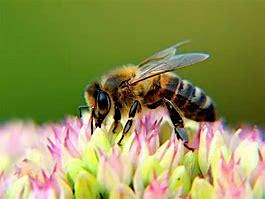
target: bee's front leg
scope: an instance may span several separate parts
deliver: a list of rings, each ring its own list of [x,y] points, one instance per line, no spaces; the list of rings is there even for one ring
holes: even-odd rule
[[[115,133],[117,132],[115,132],[118,126],[120,119],[121,121],[121,116],[120,109],[116,104],[114,110],[115,111],[114,114],[114,126],[112,132]]]
[[[129,113],[129,119],[127,121],[123,130],[122,136],[119,141],[118,144],[120,145],[126,133],[128,133],[128,132],[130,129],[133,123],[133,118],[135,117],[137,110],[139,111],[141,110],[141,106],[139,101],[136,100],[131,107]]]
[[[82,118],[83,116],[83,110],[89,111],[89,106],[85,105],[81,106],[79,106],[79,117]],[[90,121],[91,129],[91,134],[93,134],[93,126],[94,112],[94,108],[92,108],[91,111]]]
[[[79,111],[79,117],[82,118],[83,114],[83,110],[89,111],[89,106],[85,105],[82,105],[78,107]]]
[[[91,124],[90,123],[91,127],[91,136],[93,134],[94,128],[94,124],[93,119],[94,121],[94,116],[95,112],[93,107],[91,111],[91,116],[90,120]]]

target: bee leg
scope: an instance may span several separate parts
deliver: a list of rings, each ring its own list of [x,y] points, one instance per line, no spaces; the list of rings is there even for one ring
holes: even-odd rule
[[[175,129],[175,133],[178,139],[187,140],[187,136],[185,136],[185,133],[177,129],[181,128],[179,127],[183,128],[183,121],[177,110],[174,107],[170,101],[164,98],[163,98],[152,104],[148,104],[147,107],[150,109],[155,109],[160,106],[164,104],[165,104],[167,108],[170,115],[170,117]],[[183,139],[180,135],[180,134],[183,135]]]
[[[119,121],[121,120],[121,115],[119,107],[116,105],[115,105],[114,120],[114,126],[112,132],[115,133],[116,133],[115,130],[117,129]]]
[[[84,106],[79,106],[78,110],[79,108],[79,117],[82,118],[83,114],[83,110],[89,111],[89,106],[83,105]],[[90,119],[91,123],[91,134],[93,134],[93,125],[94,113],[94,109],[92,108]]]
[[[150,109],[155,109],[163,104],[164,104],[164,102],[163,98],[151,104],[149,104],[146,106]]]
[[[133,118],[135,117],[137,110],[140,111],[141,107],[140,102],[136,100],[131,107],[129,113],[129,119],[127,121],[123,130],[122,136],[119,141],[118,144],[120,145],[126,133],[128,133],[128,132],[130,129],[133,123]]]
[[[178,139],[180,139],[184,141],[184,146],[189,149],[192,150],[193,150],[192,148],[187,145],[187,144],[189,140],[186,131],[184,127],[184,123],[182,118],[177,110],[173,105],[171,101],[165,98],[163,100],[167,108],[172,122],[174,126],[175,133]]]
[[[79,111],[79,117],[82,118],[83,114],[83,110],[89,111],[89,106],[85,105],[82,105],[78,107]]]
[[[91,127],[91,134],[92,136],[94,129],[93,127],[94,123],[93,125],[94,115],[94,108],[92,108],[90,122],[91,120],[91,125],[90,123]]]
[[[186,132],[184,128],[184,123],[178,111],[176,110],[171,101],[165,98],[163,98],[152,104],[148,104],[147,107],[151,109],[155,109],[163,104],[165,104],[169,113],[171,120],[174,126],[174,130],[176,135],[178,139],[180,139],[184,141],[184,145],[187,149],[192,150],[194,149],[192,148],[187,145],[188,141],[188,137]]]

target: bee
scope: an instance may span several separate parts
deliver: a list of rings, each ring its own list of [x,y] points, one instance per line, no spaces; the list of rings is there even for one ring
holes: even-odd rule
[[[185,42],[181,42],[154,54],[137,65],[127,65],[119,68],[102,77],[99,81],[89,84],[86,88],[84,93],[86,102],[91,110],[91,132],[93,132],[94,124],[96,128],[101,126],[106,117],[113,115],[114,123],[113,133],[114,133],[122,117],[127,117],[128,119],[124,126],[122,135],[118,143],[120,145],[125,135],[131,129],[135,115],[140,113],[144,109],[155,109],[159,107],[164,107],[168,112],[171,120],[174,127],[174,131],[178,139],[183,140],[185,146],[188,148],[188,137],[184,127],[183,117],[200,122],[214,122],[217,118],[214,105],[210,97],[206,95],[203,90],[193,85],[189,81],[181,79],[172,71],[206,60],[210,55],[203,53],[185,53],[181,54],[177,53],[178,48]]]

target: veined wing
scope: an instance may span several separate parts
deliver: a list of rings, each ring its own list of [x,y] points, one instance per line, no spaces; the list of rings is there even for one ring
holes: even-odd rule
[[[154,58],[151,62],[149,60],[148,65],[147,65],[143,67],[139,65],[140,72],[138,75],[131,80],[129,82],[130,85],[133,85],[139,82],[154,76],[158,75],[178,69],[187,66],[204,61],[205,60],[209,57],[209,55],[204,53],[194,53],[174,54],[175,55],[169,57],[170,53],[172,54],[174,50],[170,50],[170,48],[160,52],[171,52],[166,55],[168,55],[167,59],[160,59],[156,62]],[[174,53],[176,52],[175,50]]]
[[[138,67],[143,68],[149,67],[149,65],[152,65],[154,63],[161,63],[173,57],[174,56],[176,52],[179,47],[190,42],[189,40],[185,40],[172,46],[168,48],[158,52],[151,56],[146,59],[139,64],[138,63]]]

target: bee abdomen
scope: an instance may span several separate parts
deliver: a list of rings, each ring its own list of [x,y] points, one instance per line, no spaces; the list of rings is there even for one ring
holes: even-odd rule
[[[186,80],[181,80],[175,92],[175,95],[173,99],[174,104],[183,112],[184,116],[190,119],[197,121],[215,121],[216,119],[215,109],[212,101],[211,98],[206,95],[203,90],[199,88],[194,86],[189,82]]]
[[[180,78],[173,76],[161,76],[160,78],[155,81],[153,81],[153,84],[151,88],[147,93],[144,98],[149,103],[153,103],[160,100],[162,98],[172,99],[174,96],[179,83],[181,81]]]

